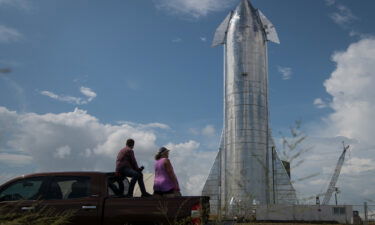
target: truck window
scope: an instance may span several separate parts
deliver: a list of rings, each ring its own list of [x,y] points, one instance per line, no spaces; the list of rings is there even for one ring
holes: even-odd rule
[[[67,176],[65,177],[55,177],[51,180],[47,193],[47,199],[71,199],[89,197],[91,194],[90,181],[90,177],[76,176]]]
[[[36,177],[34,178],[29,178],[16,181],[12,183],[0,191],[0,201],[6,201],[27,200],[33,200],[40,199],[42,192],[41,194],[42,185],[44,181],[44,177]]]
[[[121,178],[114,176],[109,176],[108,179],[108,195],[111,196],[119,196],[126,195],[128,192],[129,186],[129,182],[127,178]]]

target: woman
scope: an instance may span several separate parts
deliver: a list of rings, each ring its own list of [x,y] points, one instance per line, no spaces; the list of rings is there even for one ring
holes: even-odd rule
[[[169,151],[166,147],[161,147],[155,156],[155,170],[154,191],[154,195],[169,197],[181,196],[178,181],[176,177],[172,166],[169,159],[168,160],[169,155]]]

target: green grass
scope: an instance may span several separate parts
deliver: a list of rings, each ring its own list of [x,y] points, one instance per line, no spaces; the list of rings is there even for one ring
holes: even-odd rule
[[[0,225],[66,225],[70,224],[71,219],[74,214],[74,211],[57,212],[56,210],[38,206],[41,204],[37,203],[33,206],[39,210],[35,211],[31,211],[21,213],[16,210],[20,207],[20,202],[18,206],[17,204],[14,208],[4,207],[0,208]]]

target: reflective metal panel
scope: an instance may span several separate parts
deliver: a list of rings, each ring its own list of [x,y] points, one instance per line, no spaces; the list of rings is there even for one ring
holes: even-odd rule
[[[237,7],[233,14],[228,27],[225,45],[226,58],[225,85],[225,92],[224,96],[225,100],[224,139],[224,148],[227,154],[225,159],[226,169],[226,175],[222,181],[225,187],[225,199],[222,199],[222,204],[229,208],[231,200],[235,201],[243,206],[244,202],[250,203],[254,200],[263,204],[268,204],[267,189],[267,161],[266,161],[268,141],[268,114],[267,91],[267,68],[266,41],[262,25],[255,10],[247,0],[243,0]]]
[[[253,8],[248,0],[242,0],[233,12],[229,14],[217,29],[214,37],[213,46],[224,43],[224,125],[219,152],[205,185],[202,194],[210,196],[212,205],[211,210],[215,213],[230,217],[243,210],[248,211],[253,203],[260,204],[272,204],[276,202],[283,202],[284,197],[292,199],[295,192],[293,188],[282,164],[273,148],[273,142],[269,126],[268,87],[267,40],[278,42],[276,31],[270,21],[260,12]],[[282,193],[282,187],[288,189],[287,193]]]

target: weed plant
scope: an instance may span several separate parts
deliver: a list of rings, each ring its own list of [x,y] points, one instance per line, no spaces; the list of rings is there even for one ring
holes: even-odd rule
[[[66,225],[70,224],[72,218],[75,212],[73,210],[60,212],[55,210],[51,208],[43,207],[40,206],[40,202],[35,203],[32,207],[39,210],[31,210],[27,212],[19,212],[18,210],[21,206],[23,202],[21,200],[17,205],[11,208],[4,206],[0,207],[0,225]]]

